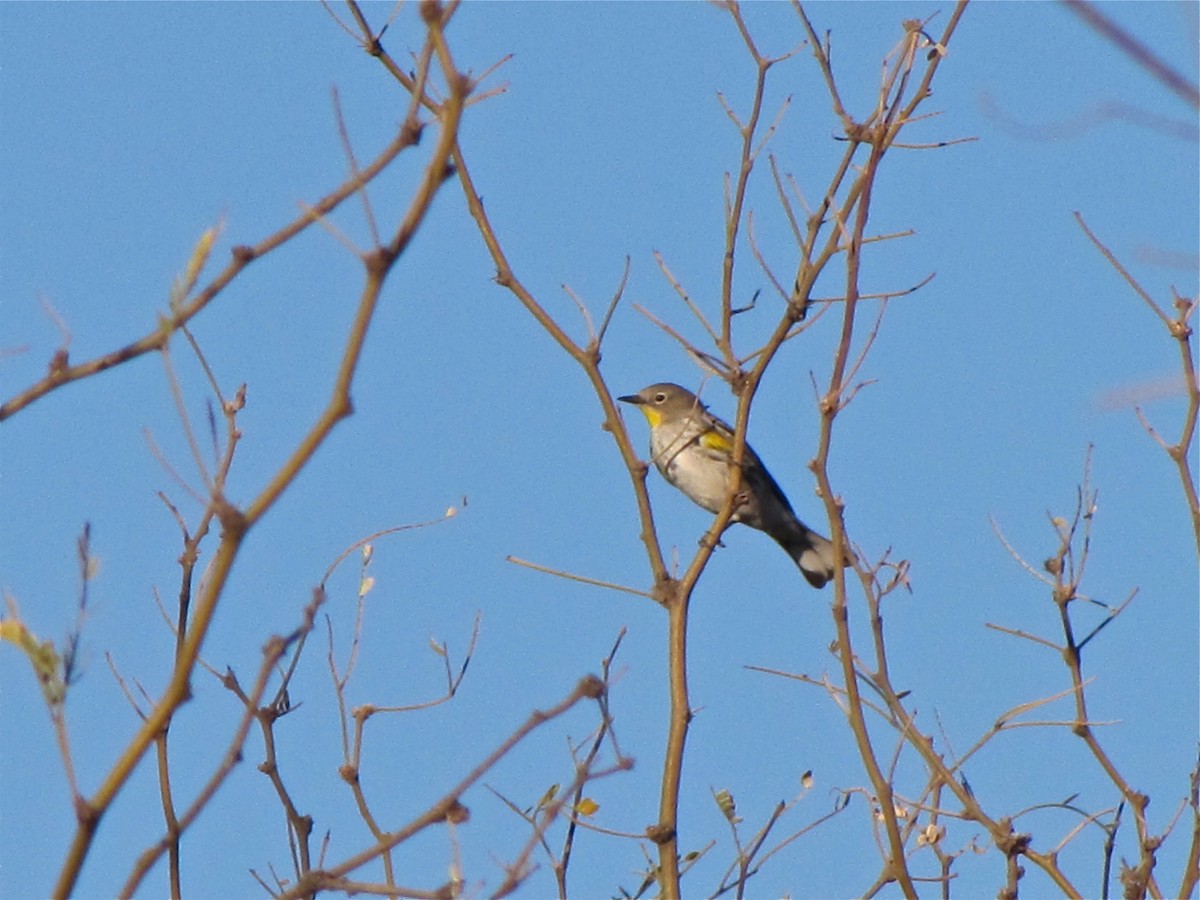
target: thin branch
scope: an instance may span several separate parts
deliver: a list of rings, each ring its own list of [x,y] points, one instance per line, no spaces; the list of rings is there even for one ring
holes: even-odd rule
[[[511,563],[550,575],[581,583],[645,597],[649,599],[655,599],[654,595],[648,592],[611,582],[587,577],[548,567],[510,555],[505,560]]]
[[[1092,243],[1112,266],[1155,314],[1169,330],[1172,326],[1172,320],[1153,298],[1124,267],[1114,254],[1092,231],[1086,223],[1079,210],[1072,213],[1077,222]]]

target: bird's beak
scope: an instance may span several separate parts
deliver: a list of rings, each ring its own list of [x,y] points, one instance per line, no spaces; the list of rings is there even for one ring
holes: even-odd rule
[[[647,401],[641,396],[636,394],[634,395],[627,395],[616,398],[621,402],[623,402],[638,405],[642,405]]]

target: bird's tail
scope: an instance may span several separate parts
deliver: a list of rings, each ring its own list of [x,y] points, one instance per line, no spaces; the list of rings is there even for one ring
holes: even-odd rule
[[[833,579],[836,567],[833,543],[797,520],[794,527],[787,529],[786,534],[772,535],[795,562],[808,582],[815,588],[821,588],[829,581]],[[845,559],[842,565],[850,565],[850,559]]]

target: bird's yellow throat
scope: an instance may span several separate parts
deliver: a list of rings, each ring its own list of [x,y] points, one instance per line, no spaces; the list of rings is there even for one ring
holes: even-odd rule
[[[644,405],[640,407],[648,422],[651,428],[656,428],[661,424],[663,417],[661,411],[653,407]]]

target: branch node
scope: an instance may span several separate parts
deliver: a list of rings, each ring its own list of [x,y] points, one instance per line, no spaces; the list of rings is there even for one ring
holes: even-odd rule
[[[581,679],[577,689],[582,696],[592,699],[598,699],[606,694],[606,687],[604,681],[596,675],[590,674]]]
[[[675,829],[667,825],[659,823],[654,825],[648,826],[645,833],[648,839],[660,846],[668,843],[674,839],[676,835]]]

